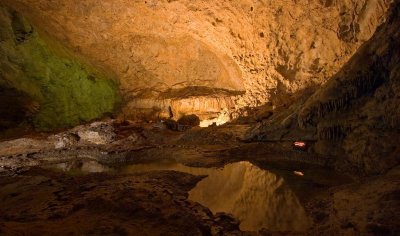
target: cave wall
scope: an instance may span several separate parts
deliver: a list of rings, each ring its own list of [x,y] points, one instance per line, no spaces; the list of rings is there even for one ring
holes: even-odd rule
[[[118,88],[116,83],[106,78],[106,76],[90,67],[79,62],[66,50],[62,46],[46,37],[38,31],[19,13],[4,6],[0,5],[0,83],[1,99],[0,103],[2,130],[14,127],[24,122],[33,123],[38,130],[48,130],[59,128],[68,127],[100,117],[105,113],[113,113],[115,105],[118,101]]]
[[[275,111],[271,117],[259,123],[250,130],[247,135],[247,139],[261,141],[284,140],[290,141],[305,140],[316,144],[309,150],[317,153],[334,158],[334,164],[338,169],[365,174],[376,174],[385,172],[400,163],[398,142],[400,135],[400,112],[398,108],[400,104],[400,10],[400,1],[396,0],[391,6],[387,21],[379,27],[373,37],[365,43],[341,69],[336,75],[309,97],[300,99],[287,108]]]
[[[221,96],[217,93],[207,103],[212,104],[222,102],[212,107],[232,110],[224,101],[233,100],[233,110],[261,105],[271,101],[276,105],[288,104],[301,95],[301,91],[310,87],[316,88],[337,72],[362,43],[369,39],[376,29],[385,19],[389,0],[362,0],[358,1],[346,0],[258,0],[217,1],[183,0],[151,0],[143,1],[113,0],[95,1],[61,0],[57,1],[43,0],[3,0],[11,7],[20,11],[46,33],[97,67],[112,72],[117,76],[126,106],[122,109],[124,117],[135,117],[138,110],[151,113],[154,109],[166,113],[165,107],[175,106],[179,113],[190,112],[205,116],[207,112],[200,109],[173,105],[188,97],[177,96],[166,100],[162,95],[165,91],[184,89],[188,87],[199,87],[231,91],[231,94]],[[196,104],[201,97],[194,94],[191,101],[183,104]]]
[[[391,13],[387,21],[366,44],[361,47],[360,49],[335,77],[309,99],[299,113],[298,120],[300,127],[313,126],[317,128],[317,135],[318,141],[316,151],[323,154],[328,154],[332,151],[338,153],[342,152],[347,157],[346,162],[352,166],[360,168],[368,173],[381,173],[400,163],[398,140],[400,133],[400,112],[398,108],[400,102],[400,1],[395,1],[392,5]]]

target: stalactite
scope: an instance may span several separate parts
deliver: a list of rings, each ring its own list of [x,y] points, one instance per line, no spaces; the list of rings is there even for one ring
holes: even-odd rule
[[[350,127],[346,127],[342,125],[338,124],[334,125],[321,127],[318,127],[318,139],[321,140],[332,140],[337,141],[342,139],[346,137],[346,134],[350,131]]]
[[[389,78],[389,73],[380,58],[378,58],[368,67],[370,71],[359,71],[356,75],[354,79],[344,79],[338,78],[336,83],[332,89],[336,89],[340,87],[340,92],[337,97],[323,100],[308,108],[302,117],[299,117],[299,126],[304,128],[307,124],[311,124],[316,121],[313,119],[320,119],[326,117],[328,114],[340,112],[351,107],[351,101],[374,92],[375,90]]]

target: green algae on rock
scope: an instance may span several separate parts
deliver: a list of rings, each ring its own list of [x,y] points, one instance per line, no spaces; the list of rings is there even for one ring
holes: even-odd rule
[[[75,59],[64,48],[39,34],[29,23],[26,19],[16,12],[0,6],[0,88],[11,89],[28,95],[36,105],[31,116],[35,128],[43,131],[72,126],[95,119],[114,111],[115,105],[119,102],[118,87],[114,81],[109,79],[102,73],[82,64]]]

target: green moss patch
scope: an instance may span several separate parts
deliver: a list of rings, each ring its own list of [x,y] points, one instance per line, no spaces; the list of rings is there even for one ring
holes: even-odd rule
[[[40,105],[32,117],[33,123],[38,130],[49,130],[72,126],[98,118],[107,113],[113,112],[116,105],[119,101],[118,87],[114,81],[106,78],[103,74],[81,63],[65,53],[60,53],[59,48],[53,47],[55,43],[41,37],[27,21],[17,13],[0,6],[0,27],[2,36],[0,38],[0,87],[13,88],[28,95]]]

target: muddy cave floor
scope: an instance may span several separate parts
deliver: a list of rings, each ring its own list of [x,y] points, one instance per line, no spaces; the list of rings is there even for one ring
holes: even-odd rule
[[[166,129],[158,124],[117,123],[112,120],[79,127],[54,135],[28,135],[22,138],[0,142],[0,235],[228,235],[376,235],[396,235],[400,228],[397,215],[400,210],[400,168],[395,168],[384,175],[365,178],[333,171],[329,166],[331,160],[308,153],[293,150],[290,143],[281,142],[271,143],[244,143],[239,140],[249,127],[245,125],[228,125],[206,128],[196,128],[183,132],[177,132]],[[245,226],[243,217],[267,218],[267,224]],[[231,212],[218,212],[218,207],[235,198],[240,193],[237,201],[231,204]],[[196,202],[195,190],[208,176],[214,175],[214,179],[204,183],[209,190],[201,189]],[[266,212],[256,215],[250,205],[260,206]],[[260,187],[270,189],[269,193],[260,193]],[[297,176],[293,171],[301,171],[305,176]],[[226,190],[223,182],[234,187]],[[241,174],[236,182],[229,182]],[[200,204],[202,198],[206,205]],[[216,198],[207,202],[207,198]]]

